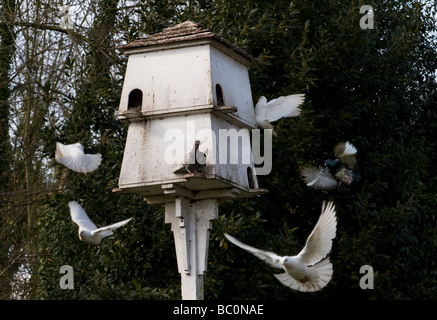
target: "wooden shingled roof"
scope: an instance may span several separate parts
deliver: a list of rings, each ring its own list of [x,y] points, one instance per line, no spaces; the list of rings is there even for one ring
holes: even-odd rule
[[[213,39],[218,42],[247,59],[251,63],[260,63],[257,59],[249,55],[246,51],[205,27],[191,21],[186,21],[177,25],[163,29],[162,32],[151,34],[144,38],[140,38],[129,43],[118,47],[121,51],[126,51],[137,48],[146,47],[165,45],[169,44],[206,39]]]

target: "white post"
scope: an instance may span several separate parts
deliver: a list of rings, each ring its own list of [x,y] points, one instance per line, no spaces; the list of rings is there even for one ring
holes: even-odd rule
[[[171,223],[171,228],[174,234],[175,245],[178,265],[178,270],[181,275],[181,288],[183,300],[202,300],[204,297],[204,274],[207,268],[207,261],[209,242],[209,231],[212,227],[212,220],[218,219],[218,203],[217,199],[196,200],[190,203],[188,198],[180,196],[175,198],[175,202],[165,203],[165,223]]]

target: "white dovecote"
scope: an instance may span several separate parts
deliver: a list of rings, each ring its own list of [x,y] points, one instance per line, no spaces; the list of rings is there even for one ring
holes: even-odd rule
[[[120,120],[128,124],[128,131],[119,182],[119,187],[113,192],[138,194],[151,204],[165,204],[166,222],[171,223],[175,238],[179,272],[182,276],[183,299],[201,299],[203,295],[203,274],[206,269],[208,236],[211,223],[218,216],[218,199],[224,199],[253,196],[267,192],[258,186],[251,146],[251,130],[256,128],[254,108],[249,79],[248,67],[258,62],[243,50],[208,29],[193,22],[187,21],[118,48],[128,56],[128,60],[118,114]],[[206,156],[206,164],[195,173],[183,170],[196,141],[199,141],[199,151]]]

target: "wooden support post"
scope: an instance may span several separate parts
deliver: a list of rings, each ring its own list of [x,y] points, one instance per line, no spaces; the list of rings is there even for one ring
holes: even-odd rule
[[[165,223],[171,223],[171,228],[174,234],[175,245],[178,265],[178,270],[181,275],[182,300],[202,300],[204,297],[204,274],[207,268],[207,262],[209,242],[209,231],[212,227],[212,221],[218,218],[218,199],[209,199],[190,201],[189,198],[182,197],[176,197],[174,202],[165,204]]]

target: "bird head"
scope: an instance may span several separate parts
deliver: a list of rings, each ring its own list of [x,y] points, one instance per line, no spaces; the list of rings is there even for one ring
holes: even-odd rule
[[[284,265],[288,262],[289,258],[288,260],[289,257],[285,256],[281,258],[279,262],[280,262],[281,265],[284,269]]]
[[[331,169],[335,168],[339,163],[338,160],[328,159],[329,160],[325,160],[324,164],[326,168],[327,167]]]
[[[267,104],[267,98],[263,96],[262,96],[260,97],[259,97],[257,102],[255,103],[258,105],[262,106]]]
[[[267,100],[265,96],[261,96],[259,97],[257,102],[260,103],[258,102],[267,103]]]
[[[79,232],[79,238],[81,241],[88,242],[89,240],[92,236],[92,232],[88,230],[84,229],[81,229]]]

